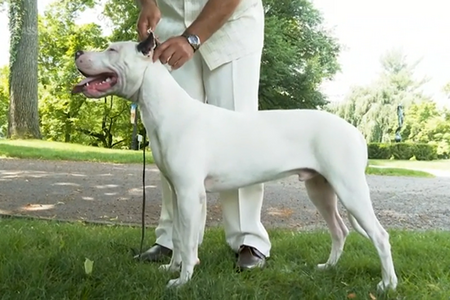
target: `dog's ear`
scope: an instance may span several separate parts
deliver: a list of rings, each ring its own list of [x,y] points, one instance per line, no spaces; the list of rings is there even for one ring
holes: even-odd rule
[[[149,33],[146,39],[140,42],[137,46],[137,50],[143,54],[147,56],[157,47],[157,41],[152,31],[147,32]]]

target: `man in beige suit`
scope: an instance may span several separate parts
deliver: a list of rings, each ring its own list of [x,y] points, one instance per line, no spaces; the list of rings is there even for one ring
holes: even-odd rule
[[[181,86],[194,98],[227,109],[239,111],[258,111],[258,94],[261,58],[264,36],[264,12],[261,0],[138,0],[141,8],[137,26],[140,39],[145,39],[148,29],[153,30],[162,43],[155,49],[154,60],[158,59],[172,67],[172,75]],[[241,269],[246,269],[265,266],[265,258],[269,256],[271,245],[268,235],[260,220],[263,197],[263,185],[259,184],[237,190],[221,193],[220,198],[223,209],[223,218],[227,244],[237,253],[237,266]],[[143,254],[144,259],[156,261],[171,254],[172,244],[172,223],[173,209],[170,188],[166,180],[162,176],[162,209],[156,233],[157,238],[155,244]],[[206,206],[203,206],[202,223],[206,223]],[[203,238],[203,229],[200,235],[200,244]]]

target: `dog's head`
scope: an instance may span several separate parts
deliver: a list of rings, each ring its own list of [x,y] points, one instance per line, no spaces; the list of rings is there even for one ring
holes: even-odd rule
[[[150,63],[152,63],[152,55],[157,43],[153,33],[149,33],[147,39],[139,43],[130,41],[111,43],[108,48],[103,51],[77,51],[75,55],[75,64],[80,73],[87,77],[72,88],[72,94],[82,93],[89,98],[101,98],[110,95],[115,95],[130,99],[141,87],[145,71]]]

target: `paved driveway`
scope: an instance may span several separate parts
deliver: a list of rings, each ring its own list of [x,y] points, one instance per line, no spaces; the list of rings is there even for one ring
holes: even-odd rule
[[[142,166],[138,164],[116,164],[6,159],[0,159],[0,214],[24,214],[62,219],[71,219],[133,223],[139,224],[141,219],[142,187]],[[375,210],[383,225],[389,228],[427,229],[433,228],[442,229],[450,229],[450,177],[423,178],[372,176],[368,176]],[[263,206],[262,219],[266,227],[285,227],[305,230],[324,226],[324,222],[308,199],[303,183],[297,181],[295,176],[283,180],[267,183],[265,191],[265,201]],[[159,172],[151,164],[147,169],[147,213],[146,224],[156,226],[160,210]],[[208,196],[208,225],[221,224],[221,210],[216,193]]]

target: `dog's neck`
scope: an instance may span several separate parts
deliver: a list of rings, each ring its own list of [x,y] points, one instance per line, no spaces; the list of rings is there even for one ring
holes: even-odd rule
[[[146,128],[149,133],[158,129],[165,124],[167,120],[176,116],[178,112],[187,101],[193,101],[187,93],[176,81],[165,66],[158,61],[149,64],[144,74],[142,85],[140,89],[137,101],[141,108],[142,115],[147,119],[142,121],[144,121]]]

